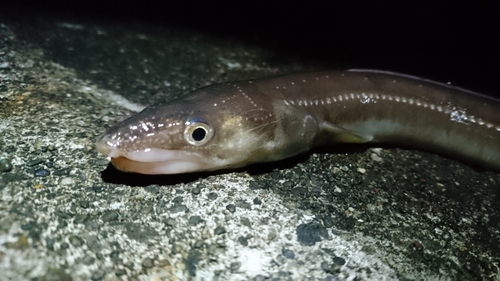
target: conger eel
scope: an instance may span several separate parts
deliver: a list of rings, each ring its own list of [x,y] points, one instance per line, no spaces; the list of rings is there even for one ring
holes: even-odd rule
[[[288,75],[270,78],[220,84],[201,88],[181,98],[162,105],[150,107],[112,127],[97,140],[97,148],[100,153],[111,157],[112,164],[119,170],[145,174],[172,174],[234,168],[253,163],[279,160],[307,151],[313,147],[341,142],[354,143],[383,143],[402,144],[458,158],[500,172],[500,101],[468,90],[407,75],[373,70],[348,70]]]

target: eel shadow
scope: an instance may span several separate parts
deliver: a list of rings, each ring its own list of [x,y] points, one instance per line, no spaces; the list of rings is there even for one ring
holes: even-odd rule
[[[274,162],[256,163],[243,167],[235,169],[229,169],[213,171],[166,175],[147,175],[135,173],[131,173],[123,172],[117,169],[110,163],[108,165],[106,169],[101,172],[101,177],[104,182],[125,185],[142,187],[155,184],[162,185],[173,185],[181,183],[188,183],[211,176],[223,174],[231,172],[241,173],[245,172],[252,176],[257,176],[263,174],[269,173],[276,170],[289,169],[300,163],[307,161],[312,153],[329,153],[333,154],[344,153],[352,154],[364,151],[371,146],[361,145],[342,144],[334,147],[316,149],[309,152],[297,155],[289,158]]]

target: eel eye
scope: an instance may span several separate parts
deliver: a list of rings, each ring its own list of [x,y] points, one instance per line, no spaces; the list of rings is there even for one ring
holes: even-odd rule
[[[185,124],[184,137],[187,142],[191,144],[196,146],[200,146],[208,142],[213,136],[213,129],[206,123],[202,120],[198,119],[194,119],[188,120]]]

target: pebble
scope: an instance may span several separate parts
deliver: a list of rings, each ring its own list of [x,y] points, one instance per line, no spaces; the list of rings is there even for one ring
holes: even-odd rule
[[[325,261],[326,262],[321,263],[321,267],[325,272],[333,274],[339,273],[341,271],[342,267],[346,262],[345,259],[344,259],[340,257],[334,257],[333,259],[333,263],[329,263]]]
[[[81,173],[78,175],[78,177],[81,181],[85,181],[87,178],[85,174]]]
[[[28,161],[26,164],[27,166],[32,167],[40,164],[44,162],[43,161],[42,159],[35,159]]]
[[[291,250],[286,249],[282,249],[282,253],[284,257],[285,256],[288,259],[294,259],[295,256],[293,251]]]
[[[192,216],[188,219],[188,223],[191,225],[196,225],[202,222],[203,222],[203,221],[200,216]]]
[[[229,212],[234,213],[236,209],[236,206],[233,204],[228,204],[226,207],[226,208]]]
[[[196,187],[192,189],[191,192],[192,194],[196,195],[200,194],[201,190],[200,188]]]
[[[51,200],[55,198],[57,196],[56,193],[51,193],[53,192],[49,193],[46,195],[46,199]]]
[[[243,246],[248,246],[248,239],[245,237],[241,236],[239,237],[238,238],[238,242]]]
[[[119,256],[120,252],[118,250],[114,250],[110,253],[109,257],[110,255],[110,258],[117,258]]]
[[[217,226],[214,231],[214,234],[219,235],[226,233],[226,231],[224,227],[222,226]]]
[[[117,220],[119,216],[117,212],[115,211],[109,211],[105,213],[101,218],[103,221],[104,222],[108,222]]]
[[[154,265],[154,260],[150,258],[145,258],[147,259],[144,259],[142,263],[141,263],[144,268],[152,268]]]
[[[181,204],[183,201],[183,197],[179,196],[176,196],[172,201],[172,203],[177,204]]]
[[[233,262],[230,264],[230,268],[231,272],[235,272],[238,271],[242,264],[240,263],[242,262]]]
[[[325,227],[322,225],[318,223],[312,222],[314,223],[303,224],[299,225],[296,229],[297,237],[298,241],[303,245],[307,246],[311,246],[315,244],[320,241],[321,241],[322,237],[324,238],[328,237],[328,233]]]
[[[37,177],[46,177],[50,175],[50,171],[46,169],[45,169],[41,168],[43,169],[38,169],[34,171],[34,176]]]
[[[175,219],[169,218],[164,222],[167,224],[167,225],[172,227],[176,226],[177,223],[176,223]]]
[[[74,219],[74,223],[77,224],[85,224],[86,222],[90,220],[90,216],[87,214],[77,214]],[[62,223],[66,224],[66,222],[64,222]],[[62,224],[59,226],[63,226]]]
[[[212,192],[207,195],[208,199],[213,200],[217,199],[218,197],[217,193]]]
[[[56,170],[54,173],[55,176],[65,176],[69,175],[69,172],[67,170],[63,169],[58,169],[60,170]],[[48,168],[53,167],[53,164],[50,162],[48,162],[47,165]]]
[[[204,241],[202,240],[197,240],[194,245],[195,248],[200,248],[204,245]]]
[[[202,258],[201,257],[202,255],[200,251],[196,250],[191,250],[188,255],[184,262],[185,265],[190,275],[194,277],[195,275],[196,277],[196,269],[198,268],[198,264]]]
[[[160,191],[159,187],[156,185],[151,185],[144,187],[144,191],[155,194],[159,193]]]
[[[251,223],[249,219],[246,217],[242,217],[240,220],[240,222],[244,225],[248,227],[251,227]]]
[[[249,184],[249,188],[253,190],[262,189],[264,189],[264,186],[259,183],[260,182],[255,181],[251,181]]]
[[[68,223],[66,221],[62,220],[58,222],[58,229],[62,229],[67,227],[68,225]],[[76,220],[77,220],[78,216],[78,214],[75,218],[75,221],[73,222],[78,223]]]
[[[84,244],[84,240],[78,236],[73,235],[69,237],[69,242],[75,247],[79,247],[83,245]]]
[[[338,257],[334,257],[333,260],[334,264],[342,266],[343,264],[344,266],[346,262],[344,258]]]
[[[10,159],[1,159],[0,162],[0,172],[8,172],[12,170],[13,168],[13,166]]]
[[[377,162],[381,162],[384,160],[378,155],[373,153],[373,154],[370,155],[370,156],[372,159],[373,160]]]
[[[79,204],[79,206],[85,209],[89,208],[90,204],[89,201],[83,200],[85,201],[80,201]]]

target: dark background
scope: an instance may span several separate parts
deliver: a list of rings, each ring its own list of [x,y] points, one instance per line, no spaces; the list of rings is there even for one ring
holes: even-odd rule
[[[388,70],[421,76],[443,82],[451,82],[462,87],[495,96],[500,96],[499,76],[500,22],[498,1],[414,1],[360,0],[336,1],[281,1],[277,0],[263,1],[167,1],[110,0],[106,1],[23,1],[1,7],[19,14],[40,13],[49,17],[92,18],[100,20],[116,20],[135,21],[192,28],[222,36],[228,36],[296,55],[305,60],[315,61],[325,68],[334,68],[340,65],[344,68],[370,68]]]

